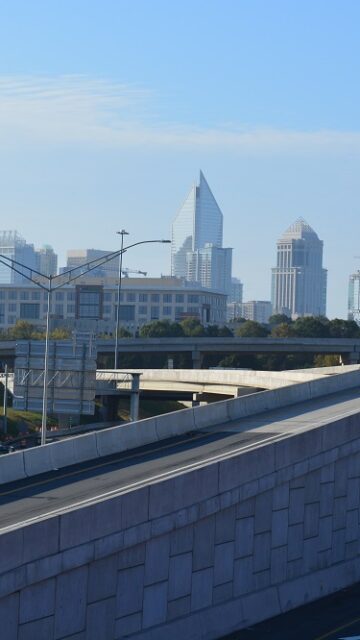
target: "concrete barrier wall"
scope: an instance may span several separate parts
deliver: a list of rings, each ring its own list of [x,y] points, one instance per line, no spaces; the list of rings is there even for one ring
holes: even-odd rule
[[[8,640],[95,639],[118,640],[127,637],[137,640],[163,640],[174,639],[211,640],[326,595],[360,580],[359,535],[360,457],[359,414],[243,453],[237,456],[135,491],[0,535],[0,608],[2,637]]]
[[[181,435],[191,431],[219,425],[263,412],[360,386],[360,370],[358,369],[337,375],[325,377],[233,399],[191,409],[187,409],[127,424],[53,443],[37,448],[10,454],[0,457],[0,484],[29,477],[100,457],[129,450],[168,438]]]

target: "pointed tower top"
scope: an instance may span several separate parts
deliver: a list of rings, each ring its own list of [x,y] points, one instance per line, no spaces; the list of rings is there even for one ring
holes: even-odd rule
[[[315,236],[317,239],[318,237],[316,233],[303,217],[300,217],[295,220],[295,222],[290,225],[282,235],[280,239],[300,239],[306,236]]]

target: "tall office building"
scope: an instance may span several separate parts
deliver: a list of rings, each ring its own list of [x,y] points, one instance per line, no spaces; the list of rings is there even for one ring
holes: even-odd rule
[[[50,245],[45,245],[40,249],[36,250],[36,261],[37,267],[36,267],[39,272],[49,276],[50,275],[57,275],[58,256]]]
[[[348,320],[355,320],[360,325],[360,270],[355,273],[350,275],[349,279],[348,298]]]
[[[0,232],[0,254],[11,260],[15,261],[24,265],[30,269],[36,269],[36,256],[33,244],[27,244],[24,238],[16,230],[4,230]],[[23,274],[30,275],[30,271],[14,263],[14,267],[18,270],[15,271],[0,263],[0,284],[19,284],[27,281]]]
[[[221,288],[220,290],[230,294],[231,286],[231,262],[232,250],[222,248],[223,234],[223,215],[202,172],[201,171],[199,184],[193,186],[173,222],[172,229],[171,272],[173,276],[184,277],[190,281],[196,281],[204,287],[214,287],[215,280]],[[220,269],[220,273],[216,274],[216,269]]]
[[[86,249],[84,250],[69,250],[67,253],[67,262],[66,267],[61,269],[62,272],[103,257],[111,251],[107,251],[94,249]],[[108,277],[118,278],[118,259],[115,258],[95,269],[91,272],[93,276],[105,278]]]
[[[326,300],[327,270],[322,267],[323,251],[323,243],[312,228],[303,218],[299,218],[289,227],[277,242],[277,266],[272,269],[272,301],[273,313],[284,313],[293,317],[311,315],[317,316],[326,314]]]
[[[203,287],[217,290],[226,293],[229,297],[231,293],[231,277],[232,255],[232,248],[222,248],[206,243],[204,247],[187,253],[186,257],[187,261],[187,280],[200,283]]]

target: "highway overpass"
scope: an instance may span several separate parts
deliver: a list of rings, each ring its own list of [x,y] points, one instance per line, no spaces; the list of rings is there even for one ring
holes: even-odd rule
[[[146,640],[191,639],[211,640],[295,608],[360,580],[359,539],[360,466],[360,370],[343,368],[341,374],[309,378],[256,394],[146,420],[0,458],[0,605],[2,636],[8,640],[96,638]]]
[[[340,354],[345,364],[355,364],[360,362],[360,339],[339,339],[335,338],[329,339],[307,338],[240,338],[236,337],[228,338],[202,338],[145,338],[121,339],[119,346],[119,353],[141,354],[164,353],[169,355],[179,353],[191,353],[194,368],[200,368],[204,354],[231,354],[235,353],[248,354],[287,353],[336,354]],[[114,344],[112,340],[98,340],[98,354],[108,354],[114,352]]]
[[[235,353],[250,354],[283,353],[340,354],[345,364],[355,364],[360,362],[360,339],[347,339],[333,338],[329,339],[311,338],[240,338],[236,337],[230,338],[203,338],[122,338],[119,342],[119,354],[156,354],[161,353],[169,355],[180,353],[191,353],[194,368],[200,368],[204,354],[231,354]],[[1,341],[0,346],[0,359],[13,362],[15,355],[15,347],[16,341]],[[115,347],[114,340],[97,340],[99,355],[113,354]]]

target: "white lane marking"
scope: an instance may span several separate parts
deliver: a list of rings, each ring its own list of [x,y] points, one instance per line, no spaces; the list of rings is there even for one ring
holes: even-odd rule
[[[358,636],[351,636],[339,638],[338,640],[360,640],[360,635],[356,635]]]
[[[46,518],[61,514],[81,507],[88,506],[97,502],[102,501],[114,495],[121,495],[130,491],[148,484],[157,483],[165,479],[173,477],[197,468],[208,466],[213,463],[229,457],[234,457],[240,451],[246,450],[279,437],[279,434],[268,437],[260,441],[254,442],[250,444],[231,451],[231,456],[225,453],[214,456],[203,461],[199,461],[167,471],[163,473],[148,477],[130,484],[92,497],[72,504],[67,506],[60,507],[54,510],[46,512],[46,514],[41,515],[21,521],[0,529],[0,532],[3,533],[14,528],[18,528]]]
[[[168,471],[157,475],[151,476],[136,482],[121,487],[66,506],[60,507],[56,509],[8,526],[0,529],[0,533],[5,533],[10,530],[31,524],[31,523],[39,521],[86,506],[90,506],[96,502],[103,501],[115,495],[121,495],[137,488],[162,481],[168,478],[175,477],[183,473],[210,465],[211,464],[235,457],[240,452],[256,448],[271,441],[285,439],[302,432],[311,430],[329,422],[325,417],[323,419],[311,425],[311,428],[304,426],[295,430],[282,433],[278,433],[258,441],[243,445],[226,453],[218,454],[204,460],[200,460]],[[355,409],[333,416],[331,421],[356,413]]]

